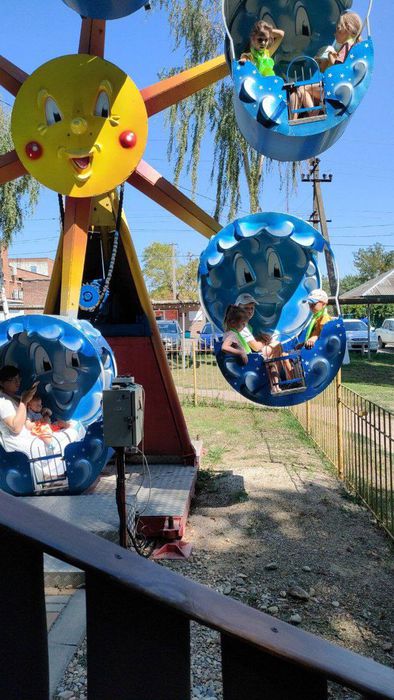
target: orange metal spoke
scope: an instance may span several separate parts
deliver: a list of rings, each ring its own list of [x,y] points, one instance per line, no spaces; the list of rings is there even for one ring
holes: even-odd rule
[[[29,75],[20,69],[2,56],[0,56],[0,85],[13,95],[15,96],[23,83]]]
[[[225,77],[230,73],[223,54],[216,58],[154,84],[141,90],[141,93],[146,105],[148,116],[151,116],[163,110],[181,100],[197,92],[211,84]]]
[[[203,235],[208,238],[218,232],[222,227],[219,222],[208,214],[182,193],[178,189],[162,176],[147,163],[142,160],[134,173],[129,177],[128,182],[134,187]]]
[[[83,18],[82,22],[79,47],[78,52],[81,53],[95,55],[100,57],[104,57],[105,33],[105,20],[100,20],[88,18]]]
[[[0,156],[0,186],[8,182],[26,174],[28,174],[18,157],[15,150],[14,150]]]

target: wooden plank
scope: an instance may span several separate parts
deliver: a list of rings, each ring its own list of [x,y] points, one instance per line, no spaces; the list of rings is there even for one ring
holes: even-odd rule
[[[114,583],[110,586],[99,576],[88,573],[86,581],[87,633],[88,700],[128,700],[135,698],[141,700],[185,700],[190,697],[190,625],[187,619],[149,598],[126,589]]]
[[[80,294],[83,277],[89,222],[90,218],[91,198],[78,198],[66,197],[63,243],[61,285],[60,315],[69,315],[76,318],[78,314]]]
[[[22,70],[2,56],[0,56],[0,85],[6,89],[12,95],[16,96],[22,84],[29,76]]]
[[[216,233],[222,228],[221,224],[199,207],[191,200],[183,194],[173,185],[145,161],[141,161],[134,173],[128,178],[128,182],[137,189],[200,233],[206,237],[209,238]]]
[[[30,698],[49,699],[49,680],[48,653],[42,553],[27,540],[3,530],[0,534],[0,557],[1,565],[0,588],[0,654],[1,662],[0,685],[0,698],[7,700],[19,700]],[[19,500],[12,498],[16,505]]]
[[[44,547],[46,552],[82,569],[102,575],[110,585],[114,580],[132,592],[148,596],[152,603],[160,603],[188,618],[242,640],[273,657],[306,668],[322,677],[342,684],[370,697],[394,700],[394,670],[370,659],[334,645],[325,640],[242,604],[144,559],[109,542],[42,512],[18,499],[0,491],[0,525],[24,536]]]
[[[18,157],[15,150],[9,152],[0,156],[0,186],[19,177],[28,174]]]
[[[327,684],[326,680],[306,668],[287,663],[284,659],[276,658],[227,635],[222,635],[222,660],[223,700],[238,700],[243,697],[249,700],[283,700],[287,698],[294,700],[327,700]]]
[[[142,89],[141,93],[144,100],[148,115],[151,116],[186,98],[225,77],[230,73],[224,55],[222,55],[190,69],[181,72],[175,75]]]
[[[105,36],[105,20],[101,20],[88,18],[83,18],[82,21],[78,52],[102,57],[104,56]]]

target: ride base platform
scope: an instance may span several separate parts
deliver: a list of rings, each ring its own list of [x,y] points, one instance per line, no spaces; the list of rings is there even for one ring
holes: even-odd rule
[[[196,464],[191,466],[177,463],[149,464],[150,479],[146,474],[142,482],[142,464],[126,464],[126,498],[127,508],[131,510],[137,509],[140,514],[139,527],[146,536],[157,538],[159,543],[151,558],[187,558],[191,552],[191,545],[183,541],[191,501],[194,491],[201,449],[200,445],[194,445],[196,452]],[[116,503],[116,468],[109,464],[96,482],[87,492],[80,495],[41,495],[23,499],[30,504],[95,534],[115,542],[119,542],[119,521]],[[44,566],[45,576],[45,585],[53,587],[78,586],[84,582],[84,573],[78,569],[45,554]]]

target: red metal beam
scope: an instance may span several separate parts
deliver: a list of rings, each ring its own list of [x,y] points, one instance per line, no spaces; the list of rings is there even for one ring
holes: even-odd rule
[[[229,71],[224,55],[211,60],[140,90],[146,106],[148,116],[151,116],[197,92],[228,75]]]
[[[14,150],[0,156],[0,186],[8,182],[26,174],[28,174],[18,157],[15,150]]]
[[[129,184],[133,185],[134,187],[203,235],[208,238],[217,233],[222,227],[220,223],[199,207],[156,171],[145,161],[141,161],[134,173],[128,179]]]
[[[15,96],[23,83],[29,75],[20,69],[12,63],[2,56],[0,56],[0,85],[13,95]]]
[[[81,53],[95,55],[100,57],[104,57],[105,33],[105,20],[100,20],[88,18],[83,18],[82,21],[79,46],[78,52]]]

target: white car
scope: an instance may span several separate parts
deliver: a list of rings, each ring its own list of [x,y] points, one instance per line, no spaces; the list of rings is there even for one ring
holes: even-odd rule
[[[394,318],[388,318],[390,319],[385,319],[381,327],[377,328],[375,332],[377,336],[379,348],[384,348],[386,344],[394,344]]]
[[[368,349],[368,326],[362,321],[358,319],[344,319],[344,324],[346,333],[347,347],[349,351],[357,351],[366,352]],[[378,342],[376,332],[371,329],[370,332],[370,350],[375,352],[378,348]]]

